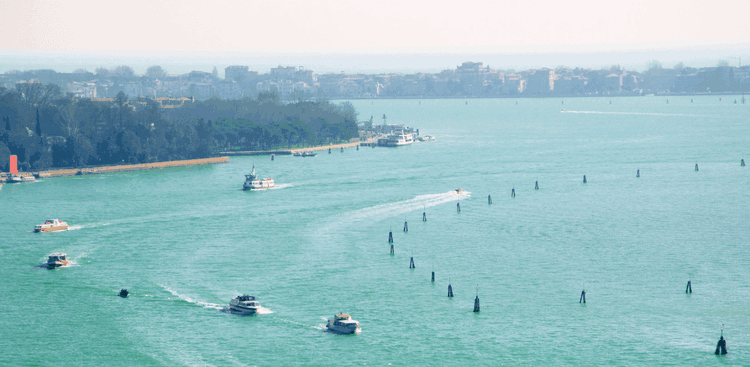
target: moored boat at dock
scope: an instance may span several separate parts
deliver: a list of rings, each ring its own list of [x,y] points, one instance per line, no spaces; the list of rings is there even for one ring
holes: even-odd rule
[[[316,153],[311,151],[304,151],[302,152],[298,151],[293,153],[293,156],[300,157],[312,157],[316,156]]]
[[[67,259],[67,255],[64,253],[53,253],[48,256],[48,259],[45,266],[49,269],[55,269],[55,268],[67,266],[69,263]]]
[[[231,312],[246,315],[256,314],[261,307],[260,303],[256,300],[254,296],[244,294],[239,296],[238,296],[231,300],[229,306]]]
[[[63,231],[68,229],[69,227],[67,223],[63,221],[56,219],[47,219],[44,224],[36,225],[33,232],[48,232]]]
[[[351,315],[341,313],[334,316],[334,319],[329,319],[326,326],[329,331],[340,334],[359,334],[361,331],[360,324],[355,320],[351,319]]]
[[[12,175],[6,179],[6,182],[11,183],[12,183],[32,182],[36,181],[35,177],[31,176]]]
[[[250,175],[246,175],[246,180],[243,186],[243,190],[248,191],[246,190],[251,190],[255,191],[259,190],[263,190],[275,187],[274,179],[268,178],[260,179],[256,177],[255,171],[254,164]]]
[[[384,138],[378,139],[378,145],[390,147],[402,146],[407,145],[414,143],[413,133],[407,133],[402,131],[400,132],[391,134]]]

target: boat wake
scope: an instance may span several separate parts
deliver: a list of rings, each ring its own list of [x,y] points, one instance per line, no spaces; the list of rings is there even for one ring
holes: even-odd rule
[[[343,214],[353,220],[371,220],[381,218],[391,217],[409,212],[421,210],[427,207],[432,207],[454,201],[457,201],[469,198],[471,193],[463,190],[460,194],[455,191],[449,191],[449,192],[438,194],[419,195],[411,199],[392,203],[382,204],[371,207],[365,208],[349,213]]]
[[[690,117],[706,117],[699,115],[682,114],[660,113],[652,113],[630,112],[620,112],[598,111],[578,111],[564,110],[560,112],[563,113],[589,114],[596,114],[619,115],[635,115],[658,116],[667,116]]]
[[[106,226],[108,226],[112,223],[94,223],[92,224],[86,224],[75,226],[73,226],[69,227],[69,230],[87,228],[94,228]]]
[[[228,307],[223,308],[218,311],[235,315],[244,316],[253,316],[256,314],[244,314],[236,312],[232,310]],[[270,314],[275,313],[272,311],[264,307],[260,307],[257,311],[256,313],[257,315]]]
[[[294,187],[294,185],[289,183],[285,184],[282,184],[276,185],[272,188],[269,189],[282,189],[292,187]]]
[[[197,300],[189,296],[181,294],[164,285],[156,283],[166,291],[183,301],[207,308],[219,310],[222,310],[226,308],[226,306],[222,304],[218,304],[205,302]]]

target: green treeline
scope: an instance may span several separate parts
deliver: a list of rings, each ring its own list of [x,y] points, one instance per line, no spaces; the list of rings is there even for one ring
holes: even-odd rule
[[[55,84],[19,83],[14,90],[0,87],[0,171],[9,171],[9,155],[18,155],[19,170],[30,171],[44,170],[54,167],[76,167],[96,165],[145,163],[210,157],[220,151],[229,149],[262,150],[345,141],[358,136],[356,119],[358,114],[348,102],[337,105],[326,101],[283,104],[275,94],[261,94],[258,98],[227,101],[215,99],[201,102],[185,102],[181,107],[164,108],[156,101],[146,98],[128,99],[124,93],[119,93],[115,99],[106,101],[76,98],[64,92]]]

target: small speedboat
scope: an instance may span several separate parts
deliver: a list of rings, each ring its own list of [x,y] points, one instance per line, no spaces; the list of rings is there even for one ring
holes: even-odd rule
[[[307,152],[309,151],[300,152],[298,151],[294,153],[293,156],[302,157],[312,157],[316,156],[316,153],[311,151]]]
[[[40,225],[36,225],[33,232],[50,232],[67,230],[69,227],[67,223],[56,219],[49,219],[45,221],[45,223]]]
[[[64,253],[53,253],[48,256],[48,259],[46,265],[48,269],[54,269],[60,267],[67,266],[69,263],[67,259],[67,255]]]
[[[229,306],[230,310],[235,313],[246,315],[256,314],[261,307],[260,303],[256,300],[254,296],[246,295],[240,295],[231,300]]]
[[[454,190],[456,194],[460,195],[462,193],[462,189],[460,188],[458,188]]]
[[[340,314],[335,315],[333,319],[328,320],[327,329],[332,332],[340,334],[359,334],[361,331],[360,324],[355,320],[351,319],[351,315],[347,314],[340,313]]]

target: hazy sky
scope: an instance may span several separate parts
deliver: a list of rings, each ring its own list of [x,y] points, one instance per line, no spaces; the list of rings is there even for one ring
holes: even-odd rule
[[[112,2],[69,0],[0,0],[0,51],[24,54],[42,51],[52,51],[75,54],[91,54],[135,50],[154,55],[165,50],[220,50],[224,52],[280,54],[301,53],[426,53],[485,54],[584,53],[662,50],[721,45],[726,46],[750,43],[750,29],[747,25],[750,1],[643,0],[627,1],[587,0],[555,1],[455,1],[451,2],[388,0],[337,1],[332,0],[284,1],[233,0],[217,2],[186,0],[135,0]]]

